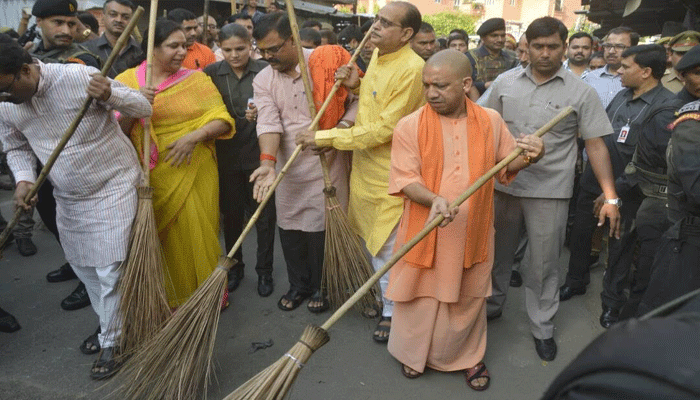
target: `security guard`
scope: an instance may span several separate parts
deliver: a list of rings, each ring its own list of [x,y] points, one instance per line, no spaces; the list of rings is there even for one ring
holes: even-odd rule
[[[683,87],[683,82],[678,76],[674,68],[683,56],[692,48],[700,44],[700,33],[695,31],[686,31],[680,33],[672,38],[669,42],[669,49],[670,53],[669,60],[673,68],[669,68],[664,75],[661,81],[666,88],[674,93],[677,93],[681,91]]]
[[[700,99],[700,45],[687,52],[677,64],[676,69],[685,78],[685,89],[678,94],[678,99],[687,99],[692,96],[695,100],[683,105],[677,113],[677,118],[669,127],[673,131],[667,150],[668,178],[668,209],[669,223],[673,225],[663,234],[658,251],[653,263],[649,285],[636,313],[641,315],[677,297],[696,289],[700,288],[700,225]]]
[[[31,52],[32,57],[36,58],[45,63],[79,63],[100,69],[101,63],[99,57],[93,54],[83,46],[73,43],[72,31],[77,23],[77,0],[37,0],[32,9],[32,13],[36,18],[37,25],[41,30],[42,40],[38,47]]]
[[[518,59],[515,53],[510,50],[504,49],[506,37],[505,26],[505,21],[501,18],[491,18],[483,23],[476,32],[481,37],[482,45],[476,49],[469,50],[466,54],[472,66],[474,87],[482,94],[486,91],[492,82],[498,75],[518,65]]]

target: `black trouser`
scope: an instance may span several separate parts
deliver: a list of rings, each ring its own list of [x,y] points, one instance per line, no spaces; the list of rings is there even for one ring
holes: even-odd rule
[[[325,231],[317,232],[307,232],[296,230],[285,230],[280,228],[280,239],[284,256],[287,266],[288,277],[290,285],[290,290],[295,290],[304,293],[310,294],[321,289],[321,284],[324,256]]]
[[[666,204],[666,200],[651,197],[647,197],[643,201],[637,212],[636,221],[637,234],[640,248],[639,255],[633,274],[630,289],[630,295],[628,300],[621,312],[620,318],[625,319],[635,316],[640,302],[647,289],[651,275],[651,271],[654,258],[661,245],[663,233],[669,228],[671,224],[667,217]]]
[[[636,213],[640,206],[639,203],[630,201],[624,202],[623,199],[623,204],[620,210],[620,239],[610,238],[608,244],[608,263],[603,280],[603,290],[601,294],[602,304],[616,310],[620,310],[627,300],[624,290],[629,287],[630,274],[637,235],[635,224]]]
[[[581,187],[576,204],[575,217],[571,231],[569,244],[570,256],[568,271],[566,278],[566,284],[574,289],[578,289],[586,287],[590,281],[590,266],[594,263],[596,258],[591,255],[591,246],[592,238],[597,226],[598,220],[593,213],[594,202],[598,195],[589,191]]]
[[[650,281],[647,289],[638,308],[637,315],[642,315],[674,299],[687,293],[700,288],[700,217],[686,217],[669,228],[663,235],[657,254],[653,261]]]
[[[245,170],[232,173],[220,174],[220,209],[223,216],[223,229],[227,254],[242,232],[246,216],[250,217],[257,209],[258,203],[253,197],[253,183],[249,182],[249,178],[254,170]],[[274,194],[263,209],[255,225],[257,236],[257,252],[256,271],[259,276],[272,274],[276,216]],[[239,263],[234,267],[242,270],[245,266],[243,260],[242,245],[233,256]]]

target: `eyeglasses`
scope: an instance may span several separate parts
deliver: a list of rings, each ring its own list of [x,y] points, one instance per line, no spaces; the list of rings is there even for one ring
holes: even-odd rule
[[[277,46],[265,49],[263,49],[259,47],[258,46],[257,51],[261,56],[265,56],[266,52],[272,56],[276,55],[291,37],[286,39],[285,39],[283,43]]]
[[[12,94],[11,92],[14,85],[19,76],[18,72],[13,78],[12,82],[5,88],[1,90],[0,91],[0,101],[4,101],[13,95]]]
[[[396,26],[400,28],[403,26],[401,24],[395,23],[384,18],[380,16],[376,16],[373,21],[372,23],[373,25],[379,22],[382,28],[389,28],[395,26]]]
[[[216,30],[218,27],[219,26],[212,24],[210,24],[207,26],[209,30]],[[203,23],[199,23],[198,25],[203,28],[204,26],[204,24]]]
[[[613,49],[613,47],[616,51],[620,51],[621,52],[627,49],[630,46],[627,46],[623,44],[615,44],[605,43],[601,45],[605,50],[609,51]]]

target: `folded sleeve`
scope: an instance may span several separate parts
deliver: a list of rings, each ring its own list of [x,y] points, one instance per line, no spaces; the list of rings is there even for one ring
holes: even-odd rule
[[[3,145],[3,150],[7,155],[7,163],[14,175],[16,182],[25,181],[33,183],[36,181],[36,173],[37,159],[30,146],[25,136],[18,130],[4,122],[0,121],[0,139]]]
[[[421,174],[421,165],[420,152],[418,144],[418,118],[416,118],[414,113],[400,120],[394,129],[391,153],[391,162],[388,191],[389,195],[399,196],[403,197],[403,189],[407,186],[413,183],[419,183],[426,186]]]

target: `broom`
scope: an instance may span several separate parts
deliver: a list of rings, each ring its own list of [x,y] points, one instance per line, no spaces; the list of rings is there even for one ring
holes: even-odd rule
[[[220,313],[221,294],[225,288],[227,281],[227,273],[237,262],[233,257],[247,235],[254,226],[265,206],[272,196],[274,191],[302,150],[299,144],[283,167],[227,256],[220,259],[219,263],[210,276],[192,295],[167,321],[162,329],[142,346],[125,363],[116,376],[115,382],[121,382],[115,391],[115,395],[121,398],[178,399],[205,398],[208,383],[211,377],[211,363]],[[310,126],[316,126],[332,97],[343,82],[337,81]],[[354,62],[360,52],[356,52],[350,62]]]
[[[159,330],[171,313],[163,283],[164,266],[163,255],[156,224],[152,199],[154,190],[149,184],[150,172],[150,118],[145,119],[143,141],[143,180],[137,188],[138,196],[138,205],[136,217],[131,232],[127,259],[122,263],[120,281],[118,287],[121,297],[117,314],[122,325],[122,329],[119,343],[122,354],[127,355],[131,353]],[[147,57],[146,86],[152,86],[152,66],[155,26],[157,15],[158,0],[151,0],[149,17]]]
[[[94,100],[89,95],[85,100],[80,110],[67,129],[45,164],[30,191],[25,198],[25,203],[30,204],[31,199],[35,196],[41,186],[47,178],[49,173],[56,161],[59,155],[73,135]],[[121,36],[120,36],[101,71],[101,76],[106,76],[109,70],[119,54],[128,41],[130,34],[144,10],[142,7],[138,7]],[[2,249],[12,230],[18,222],[21,214],[25,211],[19,207],[15,211],[14,215],[0,235],[0,249]],[[0,259],[2,256],[2,250],[0,250]]]
[[[426,236],[444,220],[444,215],[439,215],[422,229],[418,234],[396,251],[385,265],[380,269],[344,304],[320,327],[311,325],[307,326],[300,340],[282,357],[272,365],[249,380],[224,399],[226,400],[266,400],[283,399],[287,394],[292,384],[312,353],[328,342],[330,338],[327,331],[332,326],[386,273],[414,246]],[[449,205],[449,209],[459,206],[483,185],[518,156],[523,150],[519,147],[481,177],[453,202]],[[569,106],[564,109],[553,119],[537,131],[533,135],[540,137],[574,110]]]
[[[328,162],[325,153],[319,153],[324,179],[324,194],[326,207],[324,257],[322,280],[322,287],[327,293],[330,303],[335,307],[340,306],[374,273],[358,236],[351,227],[346,214],[339,202],[336,195],[336,190],[331,181]],[[299,30],[293,6],[292,0],[286,0],[287,10],[298,56],[301,74],[305,90],[310,114],[313,119],[316,115],[316,111],[312,87],[299,35]],[[376,309],[378,288],[374,286],[357,304],[358,310]],[[371,35],[371,28],[356,49],[354,54],[358,55]],[[318,129],[318,123],[311,125],[307,130],[314,131]],[[329,95],[328,102],[333,97]],[[354,63],[354,57],[350,63]]]

